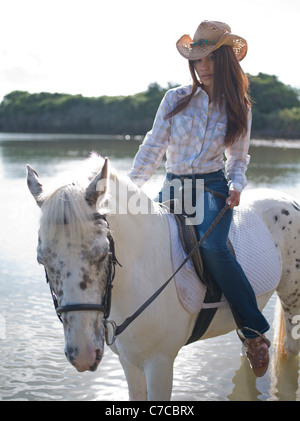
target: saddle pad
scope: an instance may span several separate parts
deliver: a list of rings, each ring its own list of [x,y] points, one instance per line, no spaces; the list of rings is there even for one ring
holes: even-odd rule
[[[281,276],[281,262],[273,240],[266,224],[251,206],[246,204],[240,206],[234,210],[233,219],[229,234],[236,256],[254,290],[257,297],[268,292],[274,291],[279,283]],[[186,263],[175,276],[175,282],[179,299],[186,310],[190,313],[194,314],[200,312],[202,307],[215,307],[220,305],[203,304],[206,290],[206,287],[200,282],[191,259]],[[180,241],[176,222],[173,215],[169,214],[168,219],[170,231],[172,262],[174,271],[178,268],[186,256]],[[228,304],[223,297],[221,305]]]

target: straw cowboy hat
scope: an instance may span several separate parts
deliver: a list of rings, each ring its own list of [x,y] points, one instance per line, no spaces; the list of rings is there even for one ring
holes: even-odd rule
[[[193,39],[188,35],[184,35],[177,41],[176,45],[179,52],[182,56],[189,60],[195,60],[203,58],[223,45],[228,45],[232,46],[238,60],[241,61],[246,56],[247,50],[247,43],[245,39],[239,36],[232,34],[229,25],[221,22],[205,20],[200,24],[195,33]]]

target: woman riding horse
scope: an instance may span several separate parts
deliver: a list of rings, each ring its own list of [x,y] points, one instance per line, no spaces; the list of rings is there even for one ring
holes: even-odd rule
[[[267,371],[269,360],[268,349],[270,343],[263,334],[269,329],[269,324],[258,309],[255,294],[241,266],[231,254],[226,245],[234,207],[239,205],[241,192],[247,183],[245,174],[249,161],[248,151],[250,142],[251,116],[251,106],[248,95],[248,80],[239,63],[247,54],[247,42],[242,37],[232,34],[229,26],[225,23],[213,21],[204,21],[198,27],[193,38],[185,34],[178,40],[176,45],[179,52],[188,61],[193,83],[189,86],[182,86],[168,91],[159,106],[152,130],[148,132],[134,160],[133,166],[129,173],[131,180],[140,186],[150,178],[166,152],[166,179],[162,190],[159,195],[159,201],[174,179],[183,183],[189,179],[194,187],[198,179],[203,181],[204,186],[217,193],[217,197],[208,191],[204,191],[204,219],[196,225],[198,242],[227,202],[228,210],[201,247],[201,252],[204,265],[213,277],[242,322],[243,341],[247,348],[247,355],[255,376],[263,376]],[[226,157],[225,169],[226,179],[224,173],[224,153]]]

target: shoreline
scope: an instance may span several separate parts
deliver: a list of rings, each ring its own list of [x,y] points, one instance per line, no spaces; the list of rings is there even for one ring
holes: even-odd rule
[[[263,139],[256,139],[254,138],[250,140],[250,146],[254,146],[261,147],[261,146],[270,147],[296,149],[300,149],[300,140],[296,139],[295,140],[291,139],[271,139],[267,140]]]
[[[130,141],[143,142],[144,136],[140,135],[125,135],[103,134],[96,134],[54,133],[24,133],[0,132],[0,143],[3,141],[66,141],[75,140],[73,141],[88,140],[102,141],[104,140]],[[300,139],[285,139],[281,138],[267,139],[262,139],[255,137],[251,138],[250,145],[256,147],[263,146],[267,147],[288,148],[300,149]]]

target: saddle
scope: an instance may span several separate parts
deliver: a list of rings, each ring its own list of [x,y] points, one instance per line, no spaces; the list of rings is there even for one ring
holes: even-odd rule
[[[206,269],[203,264],[200,248],[198,246],[192,254],[192,260],[199,279],[206,287],[206,294],[204,299],[204,303],[216,303],[220,301],[222,296],[222,292],[212,276]],[[186,224],[186,216],[174,213],[174,217],[176,221],[182,246],[186,254],[189,254],[198,242],[195,226]],[[198,340],[203,336],[210,324],[217,310],[217,307],[213,308],[202,308],[198,316],[191,336],[187,342],[186,345]],[[228,237],[227,244],[231,254],[235,257],[235,255],[233,247]],[[231,306],[231,310],[236,321],[237,325],[239,325],[238,316],[233,308]]]

